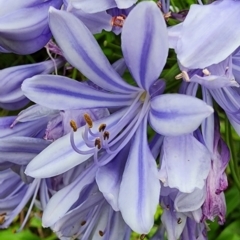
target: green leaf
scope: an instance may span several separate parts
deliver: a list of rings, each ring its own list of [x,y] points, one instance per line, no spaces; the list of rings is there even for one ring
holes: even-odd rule
[[[227,226],[222,232],[216,239],[217,240],[240,240],[240,220],[238,220],[234,222]]]

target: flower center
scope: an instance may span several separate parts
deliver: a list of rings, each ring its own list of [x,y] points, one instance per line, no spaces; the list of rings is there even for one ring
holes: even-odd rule
[[[141,95],[139,100],[142,102],[144,102],[146,98],[147,94],[147,91],[144,91]]]

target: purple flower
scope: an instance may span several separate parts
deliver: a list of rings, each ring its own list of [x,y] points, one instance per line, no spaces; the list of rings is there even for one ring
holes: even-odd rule
[[[203,69],[211,65],[216,64],[224,60],[240,46],[240,42],[239,19],[240,2],[233,0],[219,0],[207,5],[192,5],[184,22],[175,26],[170,29],[170,34],[171,46],[175,48],[179,60],[182,66],[189,69],[194,69],[199,68]]]
[[[68,135],[56,141],[39,155],[27,166],[26,173],[31,176],[38,177],[48,177],[62,173],[83,162],[93,156],[97,165],[104,165],[111,161],[131,140],[131,145],[122,177],[119,195],[119,208],[126,223],[137,232],[146,233],[150,230],[153,224],[153,218],[159,198],[160,185],[157,175],[156,163],[149,148],[146,134],[148,121],[154,130],[162,135],[174,136],[189,133],[196,129],[204,118],[212,114],[213,110],[202,101],[196,98],[179,94],[158,95],[163,92],[163,84],[159,84],[157,80],[165,64],[168,52],[167,35],[165,22],[161,13],[154,2],[144,2],[139,4],[131,11],[124,24],[122,31],[122,48],[125,61],[138,86],[132,86],[123,81],[106,59],[89,30],[75,17],[68,13],[50,8],[50,27],[67,61],[77,68],[88,78],[106,91],[100,91],[91,87],[64,77],[56,76],[37,76],[23,82],[22,89],[27,97],[38,103],[51,108],[60,110],[105,107],[121,107],[122,109],[103,119],[94,122],[85,114],[86,126],[79,128],[76,132],[71,134],[71,143]],[[128,194],[128,203],[124,200]],[[136,19],[140,20],[136,26]],[[72,146],[79,154],[73,151]],[[154,89],[153,93],[150,89]]]
[[[0,71],[0,106],[5,109],[14,110],[19,109],[26,105],[29,101],[24,95],[21,89],[21,85],[24,80],[33,76],[40,74],[45,74],[53,72],[55,67],[59,67],[64,63],[63,59],[56,59],[54,64],[52,60],[39,63],[25,65],[12,67],[4,69]]]
[[[227,179],[225,172],[224,172],[230,159],[230,154],[229,150],[227,146],[222,139],[220,135],[219,126],[219,121],[217,117],[215,117],[215,122],[210,122],[205,123],[205,129],[208,130],[208,134],[205,135],[205,140],[208,144],[211,149],[212,154],[211,167],[206,183],[206,199],[203,205],[203,220],[209,219],[209,220],[213,221],[216,216],[218,216],[220,224],[223,224],[225,220],[226,208],[225,198],[223,191],[227,189],[228,184]],[[213,131],[211,135],[211,128],[214,128],[214,133]],[[214,127],[212,126],[214,123]]]
[[[40,2],[36,0],[29,0],[21,1],[17,3],[13,0],[9,0],[6,4],[6,2],[2,0],[0,2],[1,7],[0,14],[0,30],[1,34],[0,41],[0,52],[13,52],[19,54],[29,54],[37,51],[43,47],[48,42],[51,37],[51,33],[48,24],[47,15],[48,17],[48,10],[51,5],[57,8],[60,8],[62,4],[62,0],[54,0],[44,1]]]

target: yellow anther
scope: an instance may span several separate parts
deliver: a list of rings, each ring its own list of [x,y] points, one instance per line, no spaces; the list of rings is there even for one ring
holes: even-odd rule
[[[4,224],[6,215],[6,213],[2,213],[1,215],[0,213],[0,225]]]
[[[79,224],[82,226],[84,226],[86,223],[86,221],[83,221]]]
[[[183,78],[186,82],[190,82],[190,78],[187,72],[186,71],[182,71],[181,73],[175,76],[175,79],[179,80],[177,79],[182,79]]]
[[[178,218],[177,221],[178,224],[181,224],[182,223],[182,219],[180,218]]]
[[[96,138],[95,141],[95,146],[99,149],[101,149],[101,142],[100,138]]]
[[[78,131],[77,130],[77,125],[75,121],[73,120],[71,120],[70,123],[70,125],[74,132]]]
[[[211,72],[209,70],[205,68],[205,69],[202,70],[203,74],[207,76],[211,75]]]
[[[91,128],[93,127],[93,122],[89,114],[84,114],[84,118],[86,123],[87,123],[88,127]]]
[[[99,127],[99,132],[103,132],[106,128],[106,124],[101,124]]]
[[[108,140],[110,136],[110,133],[107,131],[105,131],[103,135],[104,140]]]

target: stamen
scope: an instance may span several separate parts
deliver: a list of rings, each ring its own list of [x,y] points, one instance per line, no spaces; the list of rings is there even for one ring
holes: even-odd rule
[[[99,132],[103,132],[106,128],[106,124],[101,124],[99,127]]]
[[[71,120],[70,123],[70,125],[74,132],[78,131],[77,130],[77,125],[75,121],[73,120]]]
[[[89,128],[92,128],[93,126],[93,122],[89,114],[84,114],[84,118]]]
[[[94,141],[90,140],[89,141],[88,134],[90,129],[87,124],[86,126],[85,124],[85,129],[83,133],[82,132],[82,137],[85,143],[89,148],[93,148],[95,146]],[[96,138],[98,136],[97,134]]]
[[[18,233],[18,232],[22,231],[27,222],[32,211],[33,206],[35,202],[39,188],[41,181],[40,179],[36,180],[36,179],[34,180],[36,184],[35,190],[30,204],[30,205],[26,215],[23,222],[22,223],[20,227],[16,232]]]
[[[94,153],[94,149],[91,149],[87,151],[88,150],[83,151],[79,149],[78,148],[75,143],[74,140],[74,135],[73,131],[71,131],[70,136],[70,142],[72,147],[74,151],[80,154],[86,155],[88,154],[92,154]]]
[[[105,131],[103,135],[103,139],[105,140],[109,140],[110,134],[108,131]]]
[[[160,9],[161,10],[162,10],[162,6],[161,2],[157,2],[158,9],[159,7]]]
[[[86,223],[86,221],[83,221],[79,224],[82,226],[84,226]]]
[[[99,149],[101,149],[101,142],[100,138],[96,138],[95,141],[95,146]]]
[[[178,224],[181,224],[182,223],[182,219],[180,218],[178,218],[177,221]]]
[[[117,27],[123,27],[124,22],[126,18],[126,16],[124,15],[119,15],[121,16],[116,16],[112,17],[111,21],[111,25]]]
[[[163,14],[165,20],[167,21],[171,16],[171,12],[166,12],[168,13]]]
[[[202,70],[203,74],[207,76],[211,75],[210,71],[209,70],[205,68],[205,69]]]
[[[0,225],[4,224],[6,215],[8,215],[6,213],[2,213],[1,215],[0,213]]]
[[[185,71],[181,71],[183,72],[175,76],[175,80],[176,78],[178,80],[183,78],[186,82],[190,82],[190,79],[188,73]]]
[[[104,232],[100,230],[99,231],[99,235],[102,237],[104,234]]]

